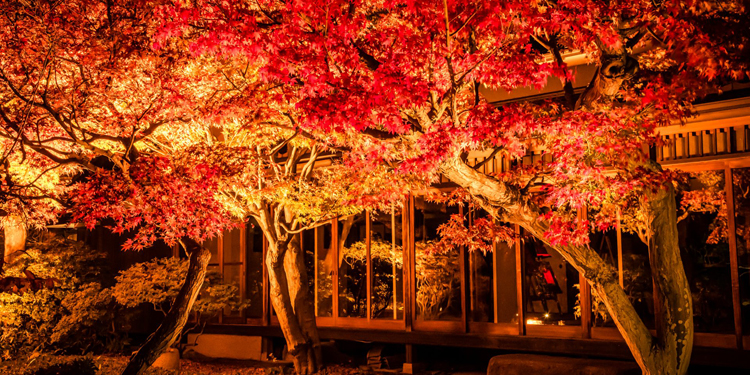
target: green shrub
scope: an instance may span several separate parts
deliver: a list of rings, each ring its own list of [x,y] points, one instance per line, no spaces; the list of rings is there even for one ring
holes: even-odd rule
[[[158,258],[150,261],[136,264],[120,273],[116,278],[117,282],[112,289],[112,294],[117,302],[123,306],[133,308],[145,305],[150,306],[155,310],[166,314],[174,301],[185,279],[188,268],[188,263],[187,259],[171,258]],[[206,322],[212,317],[225,310],[239,311],[247,306],[241,302],[238,285],[233,285],[223,281],[221,276],[218,272],[209,270],[198,297],[193,306],[191,313],[195,315],[198,325]]]
[[[85,357],[76,357],[70,358],[62,357],[49,357],[52,358],[49,362],[33,371],[26,373],[29,375],[97,375],[97,368],[91,358]]]
[[[119,349],[124,345],[123,335],[116,330],[117,305],[111,295],[111,290],[102,286],[101,270],[105,268],[104,255],[96,252],[77,242],[63,238],[46,236],[42,241],[29,241],[27,254],[5,268],[5,276],[25,277],[23,270],[31,271],[37,278],[54,279],[54,287],[20,293],[0,293],[0,358],[16,358],[35,351],[57,351],[67,353],[84,353],[94,351],[110,351]]]
[[[98,370],[96,365],[91,357],[75,356],[57,356],[45,354],[32,354],[29,358],[21,360],[17,360],[0,363],[0,373],[4,374],[23,375],[96,375]]]

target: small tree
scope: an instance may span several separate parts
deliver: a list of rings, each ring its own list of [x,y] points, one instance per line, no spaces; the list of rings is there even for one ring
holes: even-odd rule
[[[116,278],[117,283],[112,287],[112,295],[117,303],[128,308],[133,308],[148,304],[156,311],[166,316],[185,281],[189,266],[187,260],[176,258],[158,258],[151,261],[136,264],[121,272]],[[194,326],[182,329],[174,343],[179,345],[183,336],[190,331],[199,329],[201,333],[206,324],[212,319],[226,310],[235,311],[241,311],[246,305],[240,301],[238,286],[224,282],[220,274],[209,271],[206,275],[206,279],[202,284],[198,298],[190,311],[194,318]]]

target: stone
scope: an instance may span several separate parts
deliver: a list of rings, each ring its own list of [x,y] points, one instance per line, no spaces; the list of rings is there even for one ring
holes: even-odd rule
[[[180,364],[180,355],[179,351],[175,348],[169,348],[155,360],[152,366],[166,369],[171,370],[179,370]]]

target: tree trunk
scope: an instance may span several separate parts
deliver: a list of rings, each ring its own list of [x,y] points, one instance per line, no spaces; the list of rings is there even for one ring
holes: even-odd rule
[[[180,335],[188,319],[190,312],[204,282],[208,265],[211,255],[209,250],[193,240],[187,239],[183,240],[190,255],[188,271],[184,282],[173,304],[159,327],[131,358],[121,375],[140,375],[167,349],[175,342]]]
[[[296,315],[290,292],[290,283],[285,268],[285,260],[289,246],[286,240],[269,241],[266,259],[270,288],[271,301],[287,344],[288,353],[293,356],[295,369],[299,375],[307,375],[317,371],[317,363],[310,359],[317,359],[314,353],[313,344],[303,330],[300,323],[300,319]],[[291,278],[293,284],[296,291],[301,289],[297,282],[299,274]]]
[[[688,284],[681,261],[677,235],[675,197],[673,186],[667,184],[658,192],[649,196],[651,241],[650,246],[654,263],[652,269],[663,302],[663,315],[659,317],[665,329],[664,335],[658,339],[654,338],[640,318],[619,283],[616,271],[588,246],[552,246],[544,235],[548,228],[547,224],[539,219],[541,212],[529,199],[516,189],[473,169],[456,157],[443,163],[440,168],[447,178],[468,190],[472,196],[479,200],[483,208],[499,220],[520,225],[531,234],[551,246],[585,277],[605,305],[644,374],[649,375],[684,375],[689,364],[693,341],[692,302]]]
[[[299,237],[295,236],[291,241],[285,257],[284,266],[289,287],[290,296],[293,306],[294,311],[303,334],[310,345],[307,349],[307,353],[299,353],[307,357],[307,365],[309,373],[316,373],[322,366],[322,355],[320,339],[316,323],[316,319],[314,309],[314,302],[310,291],[307,272],[304,261],[304,255],[299,243]]]
[[[27,230],[23,221],[20,217],[13,215],[5,217],[4,222],[4,255],[2,260],[0,263],[0,271],[1,271],[4,263],[12,263],[24,252],[27,236]]]

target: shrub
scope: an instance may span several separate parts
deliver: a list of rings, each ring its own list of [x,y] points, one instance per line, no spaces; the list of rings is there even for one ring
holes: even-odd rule
[[[188,263],[187,259],[171,258],[158,258],[150,261],[136,264],[120,273],[116,278],[117,282],[112,289],[112,294],[117,302],[123,306],[133,308],[144,305],[150,305],[153,309],[166,315],[185,280],[188,268]],[[209,319],[225,310],[239,311],[247,306],[240,301],[238,286],[223,281],[221,275],[217,272],[209,270],[200,292],[199,296],[190,312],[196,316],[196,324],[205,324]]]
[[[75,356],[56,356],[44,354],[34,354],[27,359],[10,361],[0,364],[0,373],[4,374],[27,375],[96,375],[98,370],[96,365],[91,357]]]
[[[37,278],[54,279],[54,286],[37,290],[29,290],[22,293],[0,293],[0,358],[13,358],[35,351],[55,350],[67,353],[79,353],[120,349],[124,343],[122,334],[115,330],[116,305],[109,289],[102,287],[101,271],[104,267],[104,255],[96,252],[79,243],[65,238],[47,236],[39,241],[30,241],[26,255],[6,267],[5,276],[25,277],[23,270],[31,271]]]

